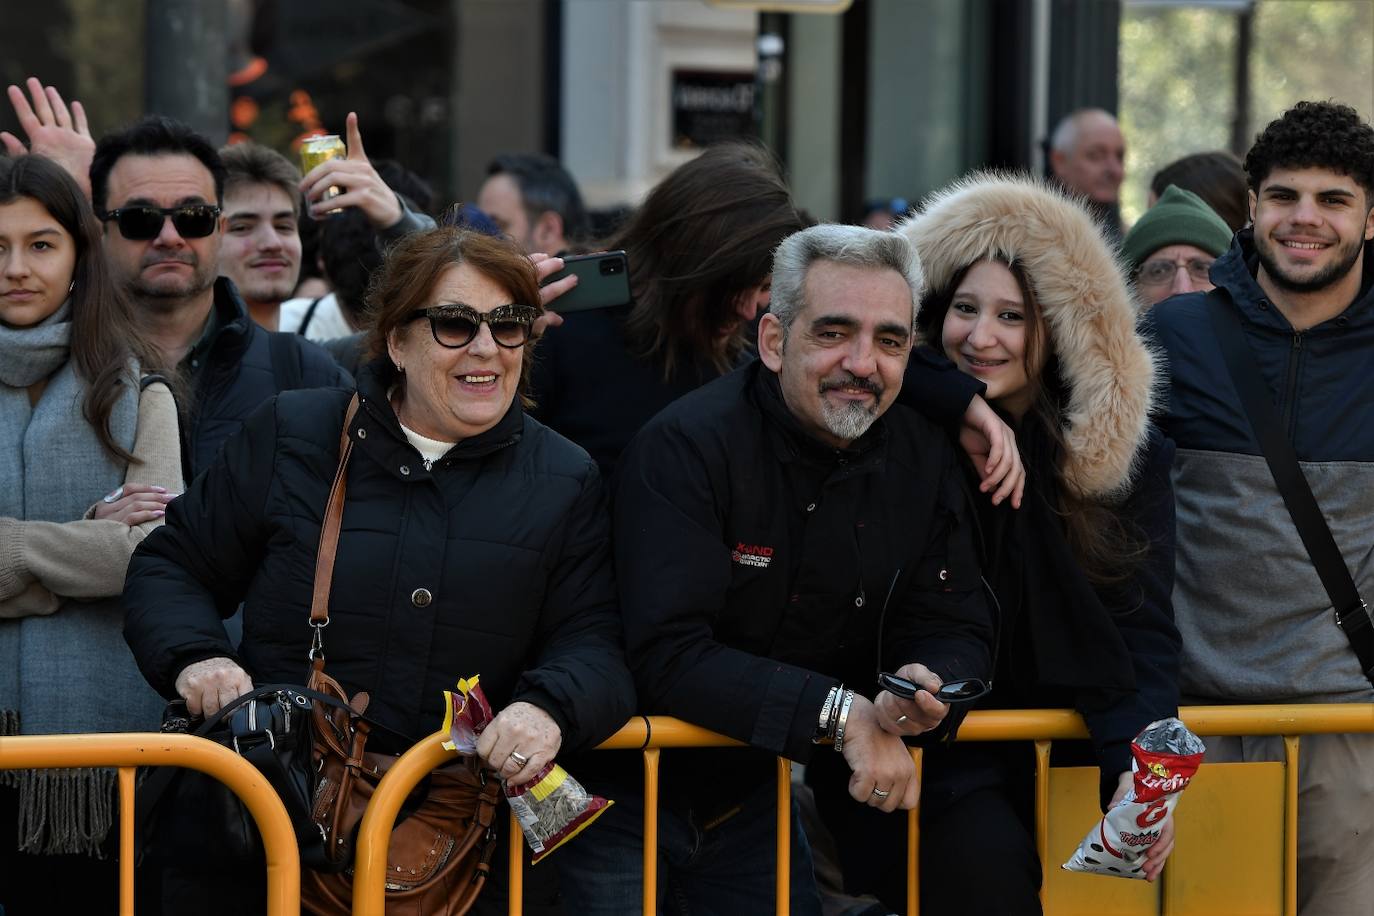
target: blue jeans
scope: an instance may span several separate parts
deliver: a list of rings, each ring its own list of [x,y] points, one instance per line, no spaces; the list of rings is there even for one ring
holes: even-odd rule
[[[659,813],[657,910],[675,916],[729,916],[772,913],[775,909],[776,789],[770,783],[746,797],[737,810],[706,825],[692,812],[675,811],[660,805]],[[613,796],[617,802],[593,825],[550,857],[559,865],[565,912],[582,916],[621,916],[642,911],[643,798],[641,794],[623,789]],[[795,916],[820,916],[821,909],[809,845],[799,823],[796,801],[792,801],[790,911]]]

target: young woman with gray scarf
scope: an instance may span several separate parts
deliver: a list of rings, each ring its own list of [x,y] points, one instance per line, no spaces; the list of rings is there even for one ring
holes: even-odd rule
[[[165,504],[182,489],[176,406],[166,383],[140,384],[139,365],[150,364],[129,308],[110,283],[103,257],[100,226],[79,187],[61,167],[38,155],[0,158],[0,481],[0,656],[0,741],[6,735],[152,730],[158,723],[163,700],[144,683],[124,642],[118,597],[133,547],[162,520]],[[116,808],[114,770],[0,770],[0,875],[0,911],[59,911],[112,909],[116,898],[113,863],[97,861],[114,846],[108,839]],[[27,900],[31,888],[42,896]]]

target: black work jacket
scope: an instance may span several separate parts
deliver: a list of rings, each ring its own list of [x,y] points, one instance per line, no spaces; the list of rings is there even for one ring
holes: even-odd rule
[[[671,768],[702,790],[720,785],[727,766],[731,787],[772,776],[771,754],[805,762],[811,755],[820,709],[830,688],[841,682],[871,698],[879,669],[920,661],[945,679],[989,675],[993,624],[981,590],[971,522],[952,448],[945,434],[913,411],[896,404],[849,450],[824,446],[803,432],[784,404],[776,376],[756,361],[676,401],[647,425],[623,455],[614,506],[616,567],[631,665],[645,712],[676,716],[767,751],[725,763],[732,750]],[[664,791],[674,792],[674,774],[665,770]]]
[[[216,281],[213,306],[218,327],[205,354],[206,365],[194,367],[195,386],[191,405],[182,426],[184,472],[188,481],[209,466],[227,439],[237,431],[249,415],[271,397],[285,390],[351,385],[351,379],[320,346],[297,335],[266,331],[251,320],[235,285],[222,276]]]
[[[405,438],[385,394],[379,361],[364,369],[358,384],[362,404],[352,425],[353,449],[324,641],[328,672],[348,690],[371,693],[370,714],[412,738],[422,737],[442,724],[442,692],[462,677],[478,674],[495,710],[517,699],[547,710],[561,728],[565,748],[596,744],[623,724],[634,710],[634,689],[624,662],[600,476],[585,452],[523,414],[517,401],[493,429],[460,443],[429,469]],[[140,545],[131,563],[124,596],[127,639],[149,683],[171,698],[177,673],[195,661],[218,656],[234,658],[259,682],[303,683],[308,673],[309,617],[317,545],[329,488],[337,466],[340,433],[351,390],[326,389],[283,393],[254,414],[211,466],[169,509],[166,523]],[[243,601],[244,637],[235,653],[221,623]]]

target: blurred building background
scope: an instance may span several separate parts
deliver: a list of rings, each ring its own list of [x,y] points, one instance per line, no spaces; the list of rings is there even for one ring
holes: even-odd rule
[[[1299,98],[1334,98],[1374,117],[1374,0],[581,0],[51,0],[8,19],[0,38],[0,80],[14,84],[33,74],[86,104],[96,133],[153,109],[184,117],[220,139],[251,138],[287,151],[310,131],[341,132],[346,112],[358,110],[369,155],[395,157],[428,179],[447,202],[473,197],[488,161],[497,151],[542,150],[560,157],[582,184],[593,207],[633,203],[646,188],[705,143],[728,136],[759,136],[779,153],[800,203],[821,219],[856,219],[865,199],[897,196],[914,200],[970,169],[985,166],[1042,170],[1045,135],[1061,115],[1082,106],[1118,111],[1129,144],[1124,214],[1138,216],[1151,172],[1186,152],[1228,147],[1241,154],[1262,125]],[[0,129],[16,129],[8,106],[0,106]]]

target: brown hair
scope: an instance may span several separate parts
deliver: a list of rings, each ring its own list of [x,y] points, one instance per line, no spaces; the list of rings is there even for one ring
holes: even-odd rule
[[[246,142],[223,147],[218,153],[226,170],[225,195],[242,186],[252,184],[264,184],[273,186],[283,191],[291,202],[294,216],[300,217],[301,199],[299,184],[302,176],[296,166],[284,156],[271,148],[250,142]]]
[[[448,268],[466,264],[503,288],[515,303],[531,305],[542,313],[538,280],[534,266],[525,254],[511,241],[452,226],[442,226],[407,235],[390,248],[381,268],[374,273],[365,298],[367,327],[366,350],[372,360],[386,356],[388,336],[408,323],[412,312],[425,307],[439,279]],[[536,339],[532,336],[524,348],[519,389],[523,403],[528,406],[529,377],[532,365],[530,354]],[[399,376],[388,359],[382,375],[383,384],[389,384]]]
[[[0,156],[0,204],[12,203],[19,198],[30,198],[42,206],[73,238],[77,250],[72,277],[70,358],[86,388],[82,409],[84,418],[93,426],[103,449],[114,459],[133,462],[135,457],[115,440],[110,427],[111,414],[128,385],[136,388],[138,381],[132,374],[132,361],[147,369],[160,362],[136,323],[128,301],[112,284],[104,254],[101,227],[81,189],[64,169],[41,155],[25,155],[10,159]]]
[[[1026,343],[1022,361],[1029,383],[1034,387],[1032,405],[1021,425],[1023,431],[1033,422],[1050,439],[1056,513],[1062,518],[1067,542],[1090,582],[1100,586],[1119,585],[1128,581],[1147,554],[1148,544],[1143,532],[1110,504],[1077,495],[1063,480],[1063,458],[1067,452],[1065,410],[1070,392],[1062,377],[1042,309],[1028,273],[1017,261],[999,257],[994,260],[1012,272],[1026,308]],[[916,319],[919,337],[940,349],[944,319],[954,296],[976,261],[956,271],[945,289],[928,291],[922,300]],[[1044,353],[1043,367],[1039,373],[1032,372]]]
[[[677,168],[653,188],[627,224],[605,247],[626,250],[634,306],[626,322],[626,339],[634,358],[660,365],[666,381],[681,365],[708,364],[723,372],[731,368],[748,342],[736,314],[737,301],[749,290],[770,278],[773,251],[783,238],[805,227],[775,160],[766,149],[751,143],[732,142],[711,146],[694,159]],[[722,331],[740,324],[722,343]]]
[[[1188,155],[1167,165],[1156,172],[1151,181],[1151,190],[1158,199],[1171,184],[1196,194],[1225,221],[1233,233],[1245,227],[1249,223],[1248,190],[1245,173],[1240,159],[1228,151],[1219,150]]]

